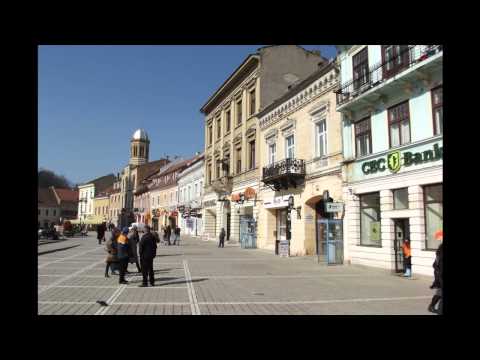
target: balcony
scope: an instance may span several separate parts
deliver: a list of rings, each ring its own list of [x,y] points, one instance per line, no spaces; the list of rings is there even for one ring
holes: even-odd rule
[[[291,187],[295,188],[304,180],[306,172],[305,161],[301,159],[288,158],[263,167],[262,181],[268,186],[277,191]]]
[[[231,193],[233,185],[232,178],[231,176],[224,176],[222,177],[217,179],[213,181],[212,182],[210,186],[210,190],[213,191],[218,194],[227,194]]]
[[[383,62],[371,67],[368,72],[359,78],[351,80],[342,84],[340,89],[336,91],[337,97],[337,111],[355,111],[357,106],[371,105],[371,102],[377,101],[380,97],[390,95],[401,88],[406,89],[410,88],[407,82],[423,80],[428,81],[432,72],[437,70],[442,66],[442,61],[437,61],[434,59],[441,59],[441,55],[437,55],[443,51],[442,45],[416,45],[410,46],[387,62]],[[404,81],[395,81],[401,79]],[[414,72],[412,68],[416,68]]]

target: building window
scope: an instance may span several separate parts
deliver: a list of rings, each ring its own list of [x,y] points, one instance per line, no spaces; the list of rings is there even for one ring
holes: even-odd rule
[[[381,246],[381,237],[380,214],[380,197],[378,192],[375,193],[360,195],[360,244],[366,246]]]
[[[195,184],[195,196],[198,196],[198,184]]]
[[[212,180],[212,166],[210,163],[207,167],[207,180],[208,184],[211,184]]]
[[[225,112],[226,122],[226,133],[230,132],[231,122],[231,114],[230,110],[229,110]]]
[[[212,126],[211,124],[208,128],[208,142],[210,146],[212,144],[213,136],[213,131]]]
[[[394,209],[396,210],[407,209],[409,208],[408,195],[408,188],[401,188],[403,189],[399,189],[393,190]]]
[[[442,184],[424,186],[425,219],[426,250],[437,250],[443,239],[443,235],[438,238],[438,232],[443,230],[443,191]]]
[[[142,146],[140,146],[140,157],[143,157],[144,155],[144,147]]]
[[[389,134],[390,144],[390,148],[410,143],[410,128],[409,109],[409,105],[408,100],[402,103],[388,109]]]
[[[203,184],[202,180],[200,183],[200,187],[199,191],[200,195],[202,194]]]
[[[242,102],[240,99],[238,102],[237,100],[236,106],[237,124],[238,125],[240,125],[242,122]]]
[[[249,155],[250,153],[249,160],[250,164],[250,169],[254,169],[255,167],[255,140],[249,142]]]
[[[256,94],[255,89],[253,89],[249,92],[250,104],[250,110],[249,114],[250,116],[254,114],[255,112],[255,104],[256,106],[255,99]]]
[[[269,144],[268,149],[269,149],[268,158],[269,164],[274,164],[276,159],[276,143],[271,143],[273,144]]]
[[[371,154],[372,150],[371,137],[371,130],[370,117],[367,118],[360,121],[355,124],[355,132],[356,154],[357,157],[363,156]]]
[[[353,81],[354,89],[356,90],[368,82],[369,78],[368,67],[368,51],[366,46],[365,48],[353,56],[352,60],[353,68]]]
[[[49,211],[47,208],[45,211],[46,216],[49,216]]]
[[[38,215],[41,215],[41,211],[42,210],[38,209]]]
[[[409,49],[407,45],[382,45],[383,70],[383,76],[387,78],[392,76],[396,74],[408,66],[409,60]]]
[[[240,174],[242,170],[241,157],[241,148],[238,148],[236,151],[236,173],[239,174]]]
[[[219,160],[217,160],[216,163],[216,177],[218,180],[221,176],[221,164]]]
[[[217,140],[221,138],[221,118],[219,118],[221,117],[217,118],[216,124],[217,128]]]
[[[316,156],[319,157],[323,157],[327,155],[327,137],[326,118],[315,124],[315,130],[316,138],[315,136],[316,150]]]
[[[294,140],[294,135],[291,135],[286,138],[286,158],[293,158],[295,157],[295,153],[294,149],[295,145]]]
[[[432,97],[433,122],[434,135],[438,135],[443,134],[443,87],[441,86],[436,88],[431,91]]]

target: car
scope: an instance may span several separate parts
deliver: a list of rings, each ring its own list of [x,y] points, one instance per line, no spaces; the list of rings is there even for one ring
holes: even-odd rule
[[[129,231],[132,231],[133,226],[136,226],[138,231],[143,233],[144,231],[145,233],[145,224],[143,223],[132,223],[129,227]]]

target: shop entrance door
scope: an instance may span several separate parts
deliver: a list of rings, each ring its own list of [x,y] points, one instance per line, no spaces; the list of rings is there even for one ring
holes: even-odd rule
[[[326,219],[322,218],[317,220],[317,254],[319,262],[325,261],[328,265],[335,264],[343,264],[343,221],[339,219]]]
[[[280,241],[283,241],[287,240],[287,209],[281,209],[277,210],[277,223],[276,225],[277,229],[276,234],[277,234],[275,250],[275,254],[278,255],[279,253],[279,247]]]
[[[394,241],[395,267],[395,273],[399,273],[404,271],[404,267],[402,246],[405,239],[409,238],[409,219],[394,219],[394,232],[395,230]]]
[[[240,216],[240,242],[241,248],[256,248],[256,222],[253,217],[249,216]]]

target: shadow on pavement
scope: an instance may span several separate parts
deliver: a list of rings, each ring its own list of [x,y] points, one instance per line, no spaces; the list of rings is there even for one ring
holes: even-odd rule
[[[70,240],[66,238],[65,239],[53,240],[39,240],[38,246],[49,244],[52,244],[65,241]]]
[[[80,244],[76,245],[75,245],[63,248],[51,250],[42,252],[38,252],[38,256],[40,256],[46,254],[52,253],[60,251],[63,251],[80,246]]]
[[[179,278],[163,277],[165,278],[155,278],[156,283],[155,287],[159,287],[167,285],[180,284],[186,284],[187,282],[186,280],[172,281],[168,281],[170,280],[174,280]],[[207,278],[202,278],[200,279],[195,279],[191,280],[192,284],[194,282],[199,282],[204,281],[209,279]],[[133,281],[128,282],[132,284],[136,283],[140,283],[143,281],[141,280],[137,280]],[[161,285],[157,282],[162,281]],[[167,281],[168,282],[163,282],[163,281]]]

